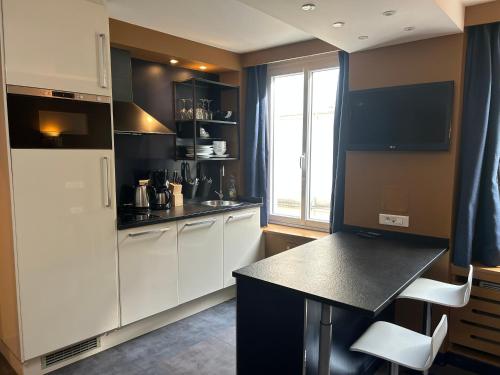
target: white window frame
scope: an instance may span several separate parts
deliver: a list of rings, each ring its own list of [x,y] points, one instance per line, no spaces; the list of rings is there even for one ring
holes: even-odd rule
[[[334,52],[306,58],[295,59],[289,61],[270,64],[268,67],[267,80],[267,86],[269,102],[268,109],[269,127],[268,131],[269,141],[269,166],[270,196],[273,197],[273,187],[274,144],[272,120],[274,110],[272,101],[271,88],[272,78],[276,76],[303,73],[304,77],[303,112],[303,133],[302,160],[296,160],[302,165],[301,192],[301,218],[296,218],[274,215],[270,211],[269,222],[275,224],[279,224],[315,230],[328,231],[331,223],[307,219],[307,213],[309,210],[310,174],[311,168],[310,161],[312,108],[312,101],[310,97],[312,85],[312,73],[316,71],[339,68],[338,54]],[[269,208],[272,212],[272,199]]]

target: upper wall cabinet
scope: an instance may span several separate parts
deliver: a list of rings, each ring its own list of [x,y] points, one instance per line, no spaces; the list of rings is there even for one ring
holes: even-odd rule
[[[108,17],[105,6],[98,1],[82,0],[2,0],[3,6],[6,77],[7,84],[44,88],[111,96],[109,46],[109,32]]]

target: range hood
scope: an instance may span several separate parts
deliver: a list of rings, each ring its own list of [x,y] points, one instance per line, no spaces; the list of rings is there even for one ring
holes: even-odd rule
[[[176,134],[133,101],[131,57],[129,51],[113,48],[111,48],[113,103],[113,118],[115,133],[128,134],[151,134],[174,135]]]
[[[164,125],[136,104],[132,102],[117,101],[113,100],[113,116],[115,133],[136,134],[166,134],[173,135],[174,133]]]

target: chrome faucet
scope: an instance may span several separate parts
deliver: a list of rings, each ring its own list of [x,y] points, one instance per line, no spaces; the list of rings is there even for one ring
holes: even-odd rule
[[[216,193],[219,198],[219,200],[223,200],[224,195],[223,194],[222,192],[219,192],[215,190],[214,192]]]
[[[223,177],[225,173],[223,162],[222,164],[221,162],[219,178],[220,176],[219,182],[220,188],[220,192],[216,191],[216,190],[214,191],[222,202],[224,196],[223,193]]]

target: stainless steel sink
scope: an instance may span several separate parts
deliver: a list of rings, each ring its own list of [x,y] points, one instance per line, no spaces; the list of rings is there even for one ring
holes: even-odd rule
[[[204,201],[200,203],[203,205],[213,207],[234,207],[242,205],[244,203],[239,202],[222,200],[212,200],[208,201]]]

